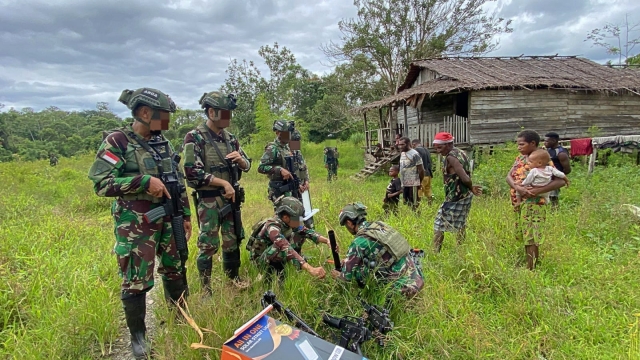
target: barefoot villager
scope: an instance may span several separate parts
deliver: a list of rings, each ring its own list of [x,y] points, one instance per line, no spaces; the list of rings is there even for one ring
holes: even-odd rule
[[[242,149],[237,138],[225,129],[231,125],[232,110],[236,108],[236,100],[232,94],[227,95],[214,91],[203,95],[199,102],[205,113],[207,121],[185,135],[184,142],[184,169],[188,185],[195,189],[195,197],[199,226],[197,268],[204,293],[211,296],[211,275],[213,263],[212,258],[220,249],[220,232],[222,236],[222,267],[227,277],[239,288],[246,287],[246,283],[239,278],[240,258],[240,243],[245,234],[241,224],[235,224],[241,218],[234,219],[234,209],[223,214],[222,210],[229,209],[231,204],[244,202],[243,189],[232,183],[232,179],[239,179],[242,172],[248,172],[252,162]]]
[[[432,192],[431,181],[433,177],[432,163],[431,159],[431,155],[428,149],[423,146],[419,139],[412,140],[412,148],[418,152],[422,160],[424,172],[424,176],[421,182],[421,185],[418,192],[418,196],[421,198],[426,198],[430,206],[432,201],[433,196]]]
[[[425,175],[425,171],[421,156],[416,150],[411,148],[411,140],[407,137],[401,137],[396,143],[401,154],[399,162],[400,177],[403,189],[403,195],[404,203],[410,206],[415,210],[418,209],[420,201],[419,190]]]
[[[482,191],[480,186],[474,186],[471,179],[470,164],[469,160],[465,152],[459,149],[454,146],[454,138],[450,133],[442,132],[435,135],[433,142],[436,152],[442,156],[442,170],[444,178],[445,200],[438,210],[434,224],[434,237],[433,244],[435,252],[440,252],[443,241],[445,232],[451,232],[456,233],[457,243],[459,246],[465,238],[466,226],[468,217],[472,203],[473,195],[481,195]]]
[[[155,285],[153,276],[155,256],[159,258],[158,271],[162,277],[166,299],[171,304],[180,301],[182,295],[186,296],[188,291],[183,270],[186,257],[182,260],[174,237],[174,233],[184,230],[186,240],[191,236],[190,208],[186,190],[182,184],[184,177],[178,166],[173,148],[160,132],[169,129],[170,114],[176,110],[176,106],[169,96],[160,91],[149,88],[142,88],[134,91],[124,90],[119,98],[132,112],[134,122],[110,133],[102,142],[88,176],[94,183],[95,193],[99,196],[116,198],[112,206],[112,214],[114,218],[116,243],[114,249],[122,279],[121,296],[127,325],[130,331],[133,354],[136,358],[147,358],[151,353],[147,342],[145,321],[147,292]],[[184,221],[181,225],[171,221],[181,217],[161,212],[167,208],[162,205],[171,199],[174,208],[181,213]],[[162,215],[151,221],[151,210]],[[173,226],[184,226],[179,230]]]
[[[539,256],[539,246],[543,241],[542,232],[546,218],[548,200],[542,194],[558,189],[565,185],[565,180],[554,177],[552,181],[545,186],[535,187],[526,187],[519,184],[526,179],[532,168],[529,156],[539,148],[540,137],[537,132],[530,130],[525,130],[516,135],[519,154],[505,179],[511,188],[511,200],[516,216],[516,240],[524,244],[528,270],[534,270]],[[518,202],[518,194],[523,202]]]
[[[341,226],[345,226],[351,235],[356,236],[348,248],[346,257],[342,263],[341,271],[332,270],[331,274],[334,278],[346,281],[356,281],[362,288],[371,277],[383,285],[389,285],[409,298],[414,296],[424,287],[424,280],[422,272],[410,256],[411,246],[401,234],[386,223],[379,221],[369,223],[366,218],[366,207],[360,203],[352,203],[345,206],[339,214],[339,222]]]

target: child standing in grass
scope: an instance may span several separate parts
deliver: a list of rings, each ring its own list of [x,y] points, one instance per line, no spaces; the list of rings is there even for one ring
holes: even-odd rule
[[[524,243],[528,269],[534,270],[539,254],[539,246],[541,238],[541,230],[546,219],[546,207],[548,200],[542,194],[561,188],[566,183],[563,179],[555,178],[546,185],[538,187],[523,187],[522,182],[526,179],[533,167],[530,156],[539,148],[540,137],[537,132],[530,130],[524,130],[517,135],[518,152],[520,152],[507,176],[506,180],[511,188],[511,198],[517,218],[516,223],[516,240]],[[523,199],[520,203],[517,198]]]
[[[386,189],[385,197],[383,201],[383,208],[387,215],[391,212],[397,215],[397,210],[399,202],[403,189],[401,182],[398,176],[399,172],[399,165],[394,165],[390,167],[388,174],[391,178],[390,182]]]

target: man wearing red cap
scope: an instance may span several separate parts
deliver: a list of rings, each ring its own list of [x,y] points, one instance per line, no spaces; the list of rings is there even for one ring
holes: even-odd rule
[[[457,235],[457,243],[460,244],[463,240],[465,236],[466,222],[470,209],[473,195],[481,195],[482,191],[480,187],[472,184],[470,172],[470,162],[465,152],[453,146],[454,138],[450,133],[444,132],[436,134],[433,141],[434,147],[437,153],[443,157],[442,164],[442,168],[444,176],[445,200],[439,209],[434,224],[434,250],[439,253],[444,239],[444,232],[455,232]]]

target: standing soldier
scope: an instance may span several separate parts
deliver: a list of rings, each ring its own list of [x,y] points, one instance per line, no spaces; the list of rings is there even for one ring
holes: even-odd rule
[[[299,198],[301,193],[307,189],[308,182],[306,186],[299,180],[293,166],[293,154],[289,146],[291,134],[295,129],[295,125],[293,121],[281,120],[274,121],[273,128],[276,134],[276,138],[273,142],[268,143],[262,156],[260,162],[258,169],[259,173],[267,175],[269,179],[268,198],[275,204],[276,199],[282,196],[292,196]]]
[[[50,166],[56,166],[58,163],[58,158],[54,155],[56,154],[50,154]]]
[[[328,171],[327,181],[330,182],[335,179],[337,179],[337,170],[339,166],[339,162],[338,158],[339,156],[337,147],[328,146],[324,148],[324,164]],[[330,133],[329,137],[331,138],[332,136]]]
[[[225,274],[240,288],[247,286],[240,279],[238,273],[240,265],[240,243],[244,236],[239,214],[239,204],[244,201],[244,190],[236,183],[240,176],[240,171],[247,172],[251,166],[250,160],[241,148],[237,138],[225,129],[230,126],[231,111],[237,107],[235,98],[232,94],[226,95],[215,91],[204,94],[199,101],[207,117],[207,121],[185,135],[184,141],[185,173],[189,186],[196,189],[198,219],[200,230],[197,244],[199,249],[197,265],[202,286],[206,294],[211,295],[211,286],[212,256],[218,252],[220,245],[219,233],[222,232],[222,264]],[[230,204],[237,204],[236,210],[231,210]]]
[[[116,241],[114,249],[122,279],[121,294],[127,325],[130,331],[134,358],[145,358],[151,353],[146,338],[145,316],[146,312],[146,294],[154,285],[153,269],[155,255],[159,258],[158,272],[162,275],[165,297],[170,304],[178,302],[182,294],[188,294],[177,245],[185,246],[191,232],[190,209],[182,174],[178,167],[179,158],[161,132],[169,128],[170,114],[176,110],[174,102],[163,92],[149,88],[134,90],[124,90],[118,100],[132,110],[134,122],[110,133],[103,141],[88,175],[94,183],[94,190],[98,196],[115,197],[112,212],[115,222],[115,233]]]

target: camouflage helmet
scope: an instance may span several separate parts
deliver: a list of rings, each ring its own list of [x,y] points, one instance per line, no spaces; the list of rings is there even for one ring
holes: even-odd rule
[[[233,94],[224,95],[224,94],[218,91],[213,91],[208,93],[204,93],[200,99],[199,103],[204,110],[207,106],[216,109],[229,110],[233,110],[237,107],[235,95]]]
[[[293,132],[295,129],[295,122],[293,121],[288,121],[283,119],[279,119],[279,120],[274,121],[273,127],[273,131],[286,131]]]
[[[301,141],[301,133],[296,129],[292,132],[291,136],[291,140],[296,141]]]
[[[367,207],[359,202],[351,203],[346,205],[341,211],[339,215],[339,222],[341,226],[345,225],[347,219],[357,222],[357,220],[361,218],[364,219],[367,215],[366,211]]]
[[[118,100],[120,102],[126,105],[131,110],[133,115],[137,107],[144,105],[148,106],[153,109],[171,112],[172,113],[176,111],[176,106],[172,99],[166,94],[158,90],[150,88],[141,88],[136,90],[123,90]]]
[[[303,217],[305,212],[303,204],[298,199],[288,196],[290,197],[282,197],[276,201],[276,213],[278,214],[285,213],[292,217]]]

